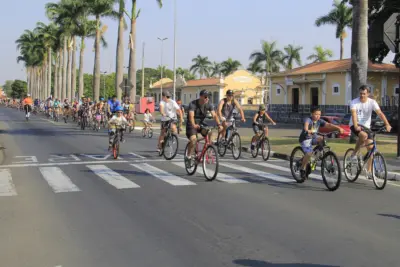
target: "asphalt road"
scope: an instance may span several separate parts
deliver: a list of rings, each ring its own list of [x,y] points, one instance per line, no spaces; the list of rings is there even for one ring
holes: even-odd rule
[[[137,267],[246,266],[255,267],[284,266],[400,266],[399,250],[400,244],[400,214],[399,203],[400,187],[390,184],[382,191],[375,190],[372,182],[363,180],[353,184],[343,183],[336,192],[328,192],[320,180],[310,180],[298,185],[291,178],[287,162],[276,160],[264,162],[259,158],[253,160],[246,154],[237,162],[228,154],[221,161],[219,181],[206,182],[201,173],[188,177],[182,165],[183,161],[181,156],[169,162],[157,156],[155,151],[157,134],[151,139],[143,139],[138,132],[127,135],[127,141],[122,148],[121,159],[113,160],[107,151],[106,132],[81,131],[73,124],[55,123],[38,116],[26,122],[23,113],[0,107],[0,141],[5,147],[6,157],[0,170],[0,266],[14,267],[90,267]],[[180,139],[182,149],[186,140]]]

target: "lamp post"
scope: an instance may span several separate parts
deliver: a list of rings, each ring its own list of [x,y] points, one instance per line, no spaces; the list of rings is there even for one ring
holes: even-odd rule
[[[176,102],[176,36],[177,18],[177,2],[178,1],[174,0],[174,58],[173,67],[174,71],[173,90],[173,98]]]
[[[161,42],[161,78],[160,82],[161,80],[160,93],[160,99],[161,101],[162,93],[162,89],[163,89],[162,87],[163,83],[162,85],[163,73],[163,42],[169,38],[159,38],[158,36],[158,40],[162,41]]]

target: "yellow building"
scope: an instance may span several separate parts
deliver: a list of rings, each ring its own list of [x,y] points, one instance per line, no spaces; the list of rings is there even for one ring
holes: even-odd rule
[[[351,70],[351,59],[345,59],[343,60],[329,61],[309,64],[289,71],[270,75],[270,83],[269,98],[270,100],[269,111],[273,113],[309,113],[312,106],[320,106],[325,113],[338,114],[343,114],[347,112],[349,103],[352,99]],[[392,64],[374,64],[369,61],[368,72],[368,84],[374,97],[381,106],[387,107],[394,106],[395,100],[398,95],[395,88],[399,88],[399,70]]]
[[[206,89],[213,95],[210,98],[211,103],[216,104],[223,98],[225,97],[227,90],[233,90],[236,98],[241,105],[254,104],[259,104],[263,102],[264,92],[261,79],[245,70],[238,70],[224,78],[225,77],[215,78],[210,78],[185,81],[182,76],[177,76],[176,89],[176,99],[181,99],[183,104],[188,104],[199,97],[199,91]],[[159,102],[161,90],[161,85],[159,81],[151,86],[149,91],[151,95],[155,97],[155,101]],[[165,84],[163,82],[163,89],[168,90],[173,93],[173,81]]]

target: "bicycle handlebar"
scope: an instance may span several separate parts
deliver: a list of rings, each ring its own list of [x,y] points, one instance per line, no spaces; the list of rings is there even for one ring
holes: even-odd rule
[[[338,131],[335,131],[327,133],[326,134],[318,132],[317,131],[317,135],[319,135],[325,137],[332,134],[337,134],[341,132]]]
[[[359,124],[357,125],[361,127],[363,131],[370,133],[375,133],[375,132],[379,133],[383,133],[387,132],[386,127],[387,126],[384,126],[380,128],[376,131],[373,131],[369,128],[362,124]]]

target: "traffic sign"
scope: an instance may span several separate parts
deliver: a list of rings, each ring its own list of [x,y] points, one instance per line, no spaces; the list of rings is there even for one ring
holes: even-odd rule
[[[396,50],[396,30],[397,24],[396,26],[397,18],[399,15],[400,17],[400,13],[395,13],[390,16],[390,17],[384,24],[384,41],[385,43],[393,53],[396,53],[398,50]],[[400,44],[398,43],[397,45],[399,50],[400,50]]]
[[[125,78],[124,79],[122,82],[119,86],[122,90],[128,89],[131,90],[134,86],[129,79]]]

